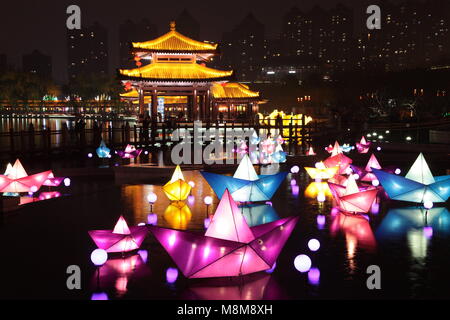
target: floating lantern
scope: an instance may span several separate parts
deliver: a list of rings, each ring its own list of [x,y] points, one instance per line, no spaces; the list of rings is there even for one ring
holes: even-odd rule
[[[92,158],[93,156],[93,154],[92,153],[88,153],[87,157],[88,155],[88,158]]]
[[[190,193],[192,187],[185,180],[180,167],[179,168],[178,164],[175,170],[170,181],[163,186],[163,190],[167,197],[172,201],[182,201],[186,199]]]
[[[433,176],[422,153],[420,153],[416,160],[404,178],[400,176],[375,169],[372,170],[391,199],[420,203],[431,202],[446,202],[450,195],[450,175],[444,176]]]
[[[296,166],[294,166],[290,169],[291,173],[295,174],[299,172],[300,168],[299,167],[295,165]]]
[[[333,156],[329,157],[323,161],[324,165],[328,168],[333,168],[331,167],[339,166],[338,174],[345,174],[346,171],[352,162],[352,161],[353,160],[341,153],[338,154]]]
[[[50,170],[32,175],[28,175],[22,165],[18,158],[12,167],[6,170],[7,175],[0,175],[0,192],[13,194],[33,192],[34,194],[42,186],[52,173]]]
[[[125,159],[129,159],[138,157],[142,151],[142,149],[136,149],[135,146],[128,144],[124,150],[119,150],[115,152],[122,158]]]
[[[359,153],[367,153],[369,151],[371,143],[369,140],[369,142],[367,141],[366,140],[364,136],[363,135],[359,143],[356,143],[356,147]],[[368,137],[371,137],[370,133],[369,135],[368,133]]]
[[[107,261],[108,257],[107,251],[106,251],[102,249],[95,249],[91,254],[91,260],[95,266],[100,266],[102,265]]]
[[[301,254],[296,257],[294,261],[294,265],[297,270],[302,273],[307,272],[310,270],[312,264],[311,260],[307,255]]]
[[[319,250],[320,246],[320,242],[316,239],[310,239],[308,243],[308,247],[310,250],[315,252],[315,251]]]
[[[101,140],[100,145],[96,150],[96,153],[99,158],[108,158],[112,155],[110,155],[111,150],[108,148],[103,140]]]
[[[65,186],[65,187],[69,187],[71,184],[71,179],[69,178],[65,178],[63,181],[63,182]]]
[[[423,204],[425,209],[431,209],[433,206],[433,202],[428,200],[426,202],[425,200]]]
[[[243,202],[260,201],[270,200],[286,176],[287,172],[282,172],[272,175],[264,175],[258,176],[247,154],[242,159],[233,177],[216,174],[202,171],[201,173],[212,188],[219,199],[224,193],[225,189],[228,189],[231,193],[235,201]]]
[[[147,230],[145,226],[128,227],[128,226],[124,218],[121,215],[113,230],[92,230],[88,232],[90,236],[99,248],[107,251],[108,252],[126,252],[134,250],[140,247],[147,234]]]
[[[187,278],[202,278],[240,276],[270,269],[274,264],[281,250],[298,221],[298,217],[285,218],[250,228],[228,190],[225,190],[204,236],[193,232],[169,229],[150,226],[149,229],[176,263],[178,267]]]
[[[316,163],[316,168],[308,167],[304,167],[309,176],[313,179],[327,180],[328,179],[332,178],[339,170],[339,166],[328,168],[322,163],[324,162],[319,162],[321,163]]]
[[[310,147],[306,153],[307,156],[315,156],[316,154],[314,151],[312,146],[310,146]]]
[[[401,173],[401,169],[397,168],[397,170],[396,168],[394,172],[397,176],[398,175]]]

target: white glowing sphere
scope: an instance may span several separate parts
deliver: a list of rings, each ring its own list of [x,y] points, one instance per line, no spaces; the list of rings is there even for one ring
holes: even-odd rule
[[[300,272],[306,272],[310,270],[312,263],[311,259],[306,255],[300,254],[302,255],[299,255],[295,258],[294,263],[295,268]]]
[[[92,153],[88,153],[88,158],[92,158],[93,154]]]
[[[155,203],[157,200],[157,195],[154,193],[152,192],[148,194],[147,197],[147,201],[150,203]]]
[[[376,187],[379,186],[379,181],[377,180],[373,180],[372,183],[372,185]]]
[[[309,239],[308,246],[311,251],[315,251],[319,250],[320,246],[320,242],[316,239],[311,239],[310,241]]]
[[[325,202],[326,198],[324,193],[322,192],[320,192],[317,196],[317,201],[320,202]]]
[[[345,173],[349,175],[352,174],[353,171],[351,167],[347,167],[349,168],[346,168]]]
[[[398,175],[401,173],[401,169],[397,168],[398,169],[395,169],[394,173]]]
[[[206,196],[204,199],[204,203],[207,205],[213,204],[212,203],[213,200],[211,196]]]
[[[431,209],[433,206],[433,202],[428,200],[426,202],[425,200],[423,204],[425,209]]]
[[[38,191],[38,187],[37,186],[33,186],[30,188],[30,192],[34,193]]]
[[[381,151],[381,147],[378,146],[376,149],[377,151]]]
[[[69,187],[71,184],[71,179],[69,178],[65,178],[63,181],[64,185],[67,187]]]
[[[357,180],[361,177],[357,174],[354,174],[353,177],[356,181]]]
[[[293,166],[290,171],[292,172],[290,173],[294,173],[294,174],[299,172],[299,167],[297,166]]]
[[[92,261],[94,265],[99,266],[103,265],[107,260],[108,259],[108,255],[106,251],[102,249],[95,249],[91,254],[91,261]]]
[[[195,186],[195,182],[193,181],[189,181],[188,183],[191,187],[192,188],[196,187]]]

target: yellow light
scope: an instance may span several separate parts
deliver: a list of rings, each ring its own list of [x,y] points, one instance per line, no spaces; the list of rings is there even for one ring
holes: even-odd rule
[[[191,186],[185,181],[183,175],[179,166],[177,166],[174,172],[170,181],[163,186],[163,190],[167,197],[172,201],[180,201],[185,200],[188,196],[191,190]]]
[[[308,174],[312,179],[319,179],[324,180],[332,178],[338,172],[339,168],[339,166],[335,166],[335,167],[326,168],[322,168],[304,167]]]
[[[314,199],[320,194],[324,194],[326,196],[331,197],[332,195],[327,182],[311,182],[305,190],[304,194],[307,197]]]
[[[164,213],[164,217],[171,227],[172,228],[177,229],[186,230],[188,225],[191,220],[192,216],[190,209],[183,201],[177,201],[170,204],[166,209]]]

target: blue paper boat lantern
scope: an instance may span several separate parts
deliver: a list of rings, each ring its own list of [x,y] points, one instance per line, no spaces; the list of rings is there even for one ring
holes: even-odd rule
[[[422,152],[420,154],[408,172],[405,177],[393,174],[377,169],[372,168],[373,172],[391,199],[418,203],[431,202],[446,202],[450,195],[450,175],[433,177],[427,163],[424,158]]]
[[[207,181],[219,199],[224,193],[227,188],[235,201],[242,202],[248,202],[265,201],[270,200],[282,182],[287,177],[287,172],[282,172],[272,175],[257,175],[257,174],[247,154],[242,159],[233,177],[207,172],[201,172],[202,175]]]
[[[102,140],[99,147],[96,150],[96,152],[99,158],[109,158],[110,156],[110,150],[106,145],[103,140]]]

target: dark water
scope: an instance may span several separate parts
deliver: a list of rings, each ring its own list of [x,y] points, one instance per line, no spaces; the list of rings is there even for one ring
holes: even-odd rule
[[[318,202],[316,192],[319,187],[302,173],[294,176],[290,174],[272,200],[272,205],[259,206],[243,211],[250,224],[257,224],[292,215],[298,215],[300,219],[279,257],[272,273],[264,272],[236,279],[187,279],[179,272],[175,282],[167,283],[167,272],[174,279],[176,265],[150,233],[143,244],[139,254],[111,259],[98,270],[90,263],[90,253],[96,248],[86,231],[94,229],[112,229],[120,215],[124,215],[130,226],[147,221],[151,209],[146,199],[148,192],[155,192],[159,198],[153,208],[159,226],[203,232],[207,209],[203,202],[205,195],[212,195],[215,201],[208,209],[211,214],[218,202],[211,189],[198,172],[185,172],[185,179],[195,181],[194,195],[195,201],[183,206],[172,206],[160,188],[169,178],[136,185],[116,185],[112,178],[72,178],[72,187],[60,189],[63,197],[29,204],[6,216],[0,229],[0,242],[2,257],[0,268],[0,298],[26,298],[89,299],[93,298],[126,299],[307,299],[326,298],[340,299],[383,298],[449,298],[450,268],[450,214],[446,208],[433,208],[425,219],[423,212],[416,208],[406,209],[381,197],[378,203],[366,217],[355,215],[344,215],[333,208],[332,198],[327,194],[325,202]],[[68,290],[66,286],[66,268],[70,265],[79,265],[82,273],[82,290]],[[381,268],[381,290],[368,290],[366,284],[368,266],[374,264]],[[301,273],[294,268],[294,259],[301,254],[307,254],[312,260],[312,271]],[[321,245],[316,253],[309,250],[308,241],[313,238],[318,239]],[[297,188],[291,185],[292,178],[296,180]]]

